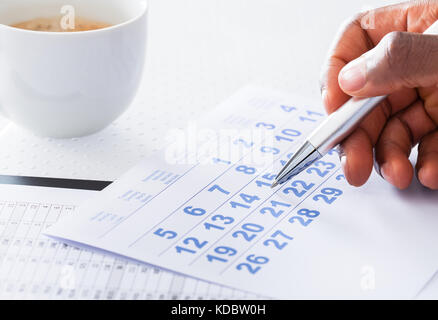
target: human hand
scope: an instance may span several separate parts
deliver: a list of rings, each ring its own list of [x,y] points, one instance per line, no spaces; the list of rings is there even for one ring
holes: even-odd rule
[[[438,19],[438,1],[411,1],[359,14],[350,20],[341,28],[323,68],[321,79],[321,89],[323,102],[328,113],[333,112],[352,96],[366,97],[388,95],[387,99],[379,105],[341,145],[341,162],[347,180],[351,185],[359,186],[367,182],[373,167],[373,149],[375,153],[375,160],[383,178],[398,188],[403,189],[408,187],[413,178],[414,170],[408,158],[413,146],[419,144],[416,170],[419,181],[425,186],[432,189],[438,189],[438,36],[421,34]],[[374,28],[362,29],[361,22],[367,19],[373,14]]]

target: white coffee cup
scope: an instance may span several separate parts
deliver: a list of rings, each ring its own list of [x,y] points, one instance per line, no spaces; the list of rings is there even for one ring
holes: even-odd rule
[[[147,4],[144,0],[0,0],[0,110],[7,118],[39,135],[60,138],[83,136],[96,132],[104,128],[124,112],[131,103],[139,86],[145,59],[147,10]],[[32,31],[11,27],[12,24],[37,18],[61,15],[60,10],[67,5],[72,7],[77,17],[109,23],[111,27],[96,30],[73,32],[52,32]]]

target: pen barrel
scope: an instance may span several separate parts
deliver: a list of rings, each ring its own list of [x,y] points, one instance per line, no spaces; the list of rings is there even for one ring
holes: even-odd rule
[[[343,141],[348,135],[350,135],[363,119],[381,102],[387,97],[385,96],[377,96],[379,97],[365,98],[361,98],[353,97],[337,110],[325,119],[311,134],[308,139],[308,140],[318,151],[321,155],[323,155]]]

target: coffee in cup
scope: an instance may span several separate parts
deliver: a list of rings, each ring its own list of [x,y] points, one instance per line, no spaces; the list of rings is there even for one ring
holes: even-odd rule
[[[41,17],[17,23],[10,25],[13,27],[22,29],[35,31],[54,32],[73,32],[88,31],[106,28],[112,25],[107,23],[79,17],[75,17],[73,27],[63,27],[62,22],[62,17],[51,17],[45,18]]]

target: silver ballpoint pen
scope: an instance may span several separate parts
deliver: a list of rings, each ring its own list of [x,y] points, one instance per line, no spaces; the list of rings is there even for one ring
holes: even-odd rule
[[[346,102],[343,106],[326,118],[309,136],[293,155],[276,177],[272,187],[282,184],[305,169],[307,167],[324,156],[329,151],[345,139],[355,128],[358,123],[362,120],[381,102],[385,99],[385,95],[371,98],[352,98]]]
[[[293,155],[276,177],[271,187],[280,185],[299,173],[316,161],[321,158],[330,150],[342,142],[373,109],[379,105],[387,96],[378,96],[369,98],[361,98],[353,97],[324,120],[309,136]],[[424,34],[438,34],[438,21],[437,21],[425,31]]]

